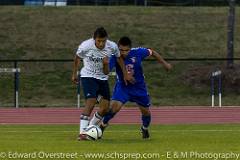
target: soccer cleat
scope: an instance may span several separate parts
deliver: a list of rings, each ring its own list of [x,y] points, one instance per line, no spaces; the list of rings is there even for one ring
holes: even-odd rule
[[[102,138],[104,131],[108,125],[109,124],[106,125],[102,123],[99,125],[100,130],[101,128],[102,133],[101,137],[97,138],[99,139],[103,139]]]
[[[89,137],[85,134],[79,134],[78,139],[77,137],[78,141],[86,140],[89,140]]]
[[[144,139],[148,139],[150,137],[148,129],[143,129],[145,128],[141,127],[142,138]]]
[[[107,127],[108,125],[109,124],[105,124],[101,123],[100,126],[99,126],[102,131],[102,135],[104,131]]]

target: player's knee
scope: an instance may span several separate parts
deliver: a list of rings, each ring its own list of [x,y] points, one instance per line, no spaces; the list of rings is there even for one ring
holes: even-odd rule
[[[85,104],[85,108],[89,108],[89,109],[93,108],[96,103],[96,99],[94,98],[88,98],[87,100],[86,98]]]

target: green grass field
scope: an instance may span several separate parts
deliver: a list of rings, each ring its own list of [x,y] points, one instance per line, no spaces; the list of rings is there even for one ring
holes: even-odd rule
[[[0,125],[0,159],[22,159],[15,157],[24,154],[30,154],[31,159],[62,159],[58,157],[68,154],[72,154],[72,159],[125,159],[169,159],[206,159],[204,160],[215,159],[209,156],[224,156],[232,154],[231,159],[238,159],[232,155],[240,154],[240,126],[231,124],[232,125],[155,125],[151,126],[151,139],[147,140],[142,140],[139,131],[139,126],[135,125],[113,125],[108,128],[105,133],[103,139],[96,141],[77,141],[76,138],[78,134],[78,125]],[[48,157],[51,153],[53,157]],[[220,157],[217,159],[225,159]],[[101,158],[97,156],[104,156]],[[200,158],[199,156],[204,156]]]
[[[91,37],[95,28],[102,25],[108,30],[110,39],[117,41],[121,36],[126,35],[130,36],[133,40],[133,46],[141,46],[154,48],[163,52],[164,56],[170,58],[178,58],[193,57],[197,58],[208,57],[226,57],[227,29],[227,25],[228,7],[144,7],[122,6],[113,7],[97,6],[53,7],[35,7],[13,6],[12,7],[0,6],[0,17],[1,25],[0,40],[1,44],[0,49],[2,53],[0,57],[5,59],[16,58],[34,59],[43,58],[72,58],[74,52],[80,42]],[[238,33],[240,29],[240,24],[238,20],[240,7],[236,6],[236,28],[235,32]],[[240,34],[235,34],[236,44],[240,41]],[[240,47],[237,45],[235,47],[236,54],[239,54]]]

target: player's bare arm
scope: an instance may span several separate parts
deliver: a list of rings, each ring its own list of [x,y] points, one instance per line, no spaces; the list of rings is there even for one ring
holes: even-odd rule
[[[104,57],[103,60],[103,73],[106,75],[108,75],[110,71],[109,70],[109,58],[108,57]]]
[[[172,69],[172,65],[163,59],[161,55],[157,52],[153,50],[150,51],[152,51],[152,55],[158,62],[162,64],[167,71]]]
[[[135,84],[135,80],[134,77],[130,74],[128,74],[126,69],[125,66],[124,61],[122,57],[118,57],[117,60],[117,61],[120,66],[123,73],[124,79],[126,86],[128,83],[128,82],[133,84],[134,82]]]
[[[73,69],[72,78],[71,79],[73,83],[77,84],[78,80],[77,76],[77,72],[80,64],[80,58],[76,55],[74,59]]]

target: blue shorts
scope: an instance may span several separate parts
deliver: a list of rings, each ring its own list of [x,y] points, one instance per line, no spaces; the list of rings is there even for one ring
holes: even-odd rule
[[[113,100],[119,101],[123,103],[124,104],[128,101],[135,102],[139,105],[145,107],[149,107],[151,105],[150,98],[145,85],[136,87],[132,86],[126,86],[119,83],[116,83],[115,87],[114,88],[112,99]]]
[[[109,85],[107,80],[101,80],[89,77],[81,77],[81,81],[85,98],[85,99],[92,98],[97,98],[99,94],[100,95],[101,95],[103,99],[110,100],[110,94]]]

